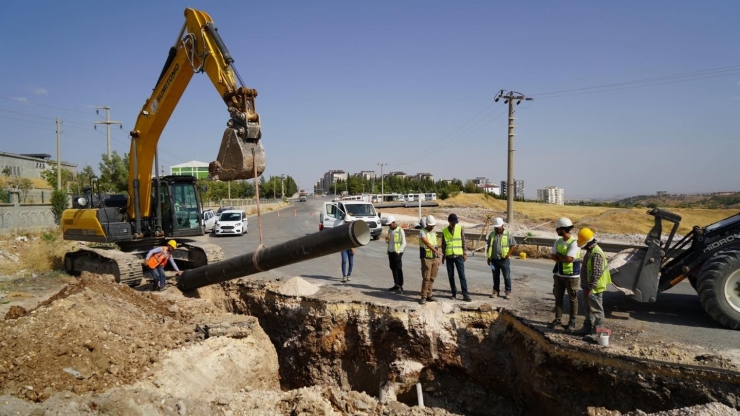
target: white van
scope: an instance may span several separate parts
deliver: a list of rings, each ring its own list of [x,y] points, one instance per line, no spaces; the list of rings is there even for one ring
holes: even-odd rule
[[[373,239],[378,240],[382,232],[380,217],[372,204],[364,201],[349,201],[339,200],[341,201],[324,202],[319,218],[320,222],[319,229],[321,231],[326,228],[333,228],[341,225],[347,222],[361,220],[366,222],[370,230]]]

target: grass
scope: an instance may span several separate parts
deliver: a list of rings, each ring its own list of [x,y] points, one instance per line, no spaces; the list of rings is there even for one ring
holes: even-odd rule
[[[647,209],[559,205],[535,203],[531,202],[514,202],[514,218],[524,218],[525,222],[540,224],[549,222],[553,224],[559,217],[564,216],[570,218],[577,228],[589,227],[598,232],[618,234],[647,233],[653,225],[653,217],[646,214]],[[736,209],[698,209],[676,208],[668,210],[683,217],[678,231],[681,235],[688,233],[695,225],[705,226],[739,213]],[[481,208],[506,213],[506,201],[487,197],[481,194],[460,194],[443,201],[439,201],[440,207],[449,208],[461,207],[474,208]],[[546,224],[543,228],[549,228]],[[665,223],[664,228],[669,225]]]
[[[4,258],[0,262],[0,274],[7,275],[15,274],[19,271],[24,270],[30,273],[41,273],[56,270],[63,269],[63,261],[65,253],[74,249],[76,243],[63,240],[60,228],[56,227],[52,231],[32,233],[26,233],[15,235],[2,243],[2,250],[13,255],[18,261],[14,261]],[[26,237],[27,241],[16,241],[15,238],[21,236]]]

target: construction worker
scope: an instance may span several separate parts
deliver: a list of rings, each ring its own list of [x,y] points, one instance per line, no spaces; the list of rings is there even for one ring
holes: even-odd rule
[[[505,223],[501,217],[496,217],[493,224],[494,231],[489,234],[487,241],[487,265],[492,266],[493,284],[492,298],[500,295],[500,277],[503,272],[505,287],[504,299],[510,299],[512,289],[511,285],[510,268],[510,256],[517,246],[516,241],[509,231],[504,229]]]
[[[387,290],[403,294],[403,282],[402,258],[406,245],[405,231],[396,224],[395,216],[387,216],[387,222],[389,226],[389,231],[386,240],[388,247],[387,251],[389,260],[389,264],[394,280],[394,286]]]
[[[553,244],[551,257],[556,263],[553,272],[553,293],[555,297],[555,319],[549,324],[551,328],[562,325],[564,294],[567,289],[570,303],[570,314],[567,329],[572,331],[576,329],[576,316],[578,312],[578,292],[581,261],[580,260],[580,250],[575,237],[570,234],[574,224],[568,217],[560,217],[556,223],[556,232],[560,238]]]
[[[438,273],[439,263],[442,252],[438,249],[436,232],[433,231],[436,224],[435,218],[431,215],[421,220],[423,226],[419,234],[419,240],[421,263],[422,280],[421,297],[420,304],[424,304],[428,301],[433,303],[435,300],[432,295],[434,281]]]
[[[172,250],[178,247],[175,240],[169,240],[165,246],[155,248],[149,251],[144,262],[150,270],[153,277],[154,277],[153,286],[153,290],[160,291],[166,286],[166,278],[164,270],[164,265],[169,261],[170,265],[175,269],[177,277],[182,274],[172,257]]]
[[[457,292],[454,277],[454,269],[457,268],[461,288],[464,301],[468,302],[472,301],[468,294],[466,278],[465,277],[464,263],[467,258],[465,251],[466,245],[465,236],[461,226],[458,223],[457,215],[453,213],[448,216],[448,221],[449,225],[443,230],[442,251],[445,254],[441,261],[443,265],[447,260],[447,269],[450,286],[452,294],[451,298],[456,299]]]
[[[603,300],[602,295],[611,280],[606,257],[602,249],[598,246],[592,229],[584,228],[579,231],[577,245],[586,250],[584,257],[580,275],[581,286],[586,305],[586,319],[582,328],[573,333],[577,335],[585,335],[584,340],[595,342],[596,340],[593,335],[599,327],[603,326],[604,313]]]

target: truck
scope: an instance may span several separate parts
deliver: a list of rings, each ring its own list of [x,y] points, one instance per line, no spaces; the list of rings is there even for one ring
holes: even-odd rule
[[[73,199],[73,207],[63,212],[61,222],[64,239],[100,244],[97,248],[89,244],[83,248],[65,255],[64,266],[68,273],[77,274],[83,271],[112,274],[118,282],[137,286],[145,275],[141,260],[151,248],[164,245],[164,240],[203,235],[201,198],[193,176],[160,176],[152,166],[159,166],[157,146],[161,134],[194,74],[206,73],[226,105],[229,118],[216,161],[209,164],[209,172],[214,179],[229,180],[257,178],[265,169],[265,158],[262,144],[260,119],[255,107],[256,90],[247,88],[233,65],[234,60],[224,44],[210,16],[203,11],[185,8],[185,20],[175,43],[171,48],[151,96],[145,102],[130,133],[131,141],[128,176],[128,194],[106,194],[94,182],[84,189],[84,194]],[[173,255],[181,269],[195,268],[224,259],[220,246],[190,240],[178,246]]]
[[[360,221],[364,221],[368,226],[373,240],[378,240],[382,232],[380,215],[372,204],[364,201],[345,200],[338,200],[340,201],[324,202],[319,217],[319,232],[329,228],[334,228],[349,222]]]
[[[299,193],[299,202],[306,202],[307,200],[307,194],[305,190],[300,190]]]
[[[658,208],[653,208],[646,213],[654,217],[654,225],[646,236],[644,248],[620,252],[610,263],[612,282],[615,286],[638,302],[656,302],[659,293],[668,290],[687,278],[697,292],[703,309],[716,321],[726,327],[736,330],[740,329],[740,213],[704,227],[694,226],[691,231],[673,244],[681,219],[680,215]],[[664,222],[672,225],[666,239],[662,236]]]

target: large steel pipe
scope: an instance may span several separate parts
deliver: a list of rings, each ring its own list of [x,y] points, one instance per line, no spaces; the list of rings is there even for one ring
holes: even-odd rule
[[[271,247],[260,248],[256,251],[197,268],[185,271],[178,280],[177,287],[183,291],[187,291],[269,270],[335,253],[348,249],[366,245],[370,241],[371,235],[368,225],[363,221],[356,221],[333,228],[328,229]]]

